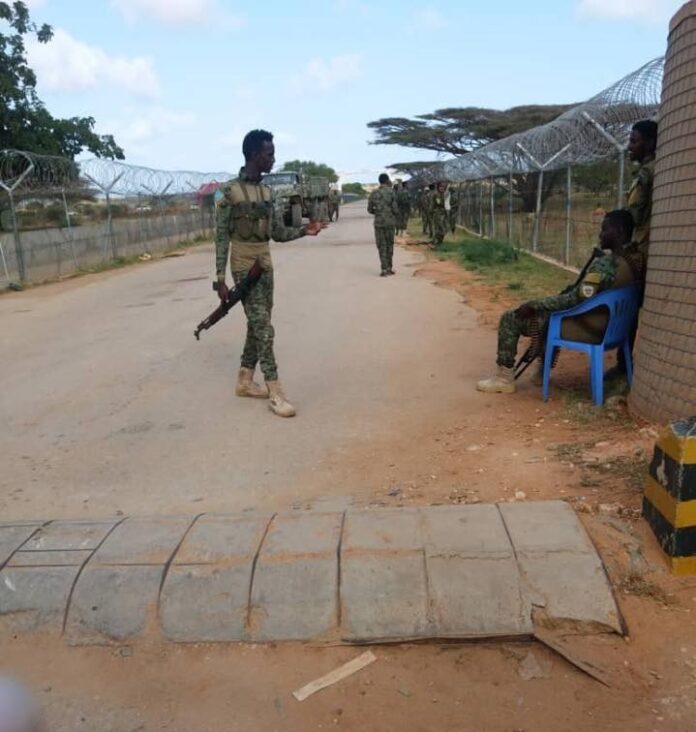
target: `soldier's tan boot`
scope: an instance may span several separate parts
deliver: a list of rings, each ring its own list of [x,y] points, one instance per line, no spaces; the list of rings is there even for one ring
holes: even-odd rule
[[[259,384],[253,380],[254,370],[247,368],[241,368],[239,372],[238,379],[235,392],[237,396],[244,397],[258,398],[265,399],[269,397],[269,392],[267,388]]]
[[[516,390],[514,376],[514,369],[498,366],[496,375],[478,382],[476,386],[477,390],[488,393],[514,393]]]
[[[296,412],[295,408],[287,400],[285,396],[281,385],[279,381],[266,381],[269,393],[269,408],[277,415],[283,417],[291,417],[295,416]]]

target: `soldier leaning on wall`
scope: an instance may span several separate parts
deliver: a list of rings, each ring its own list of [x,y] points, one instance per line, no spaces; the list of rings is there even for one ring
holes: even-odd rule
[[[645,281],[649,248],[653,186],[658,128],[657,122],[650,120],[641,120],[633,125],[627,149],[630,160],[636,165],[628,197],[626,210],[630,213],[634,223],[634,233],[630,244],[626,249],[625,254],[632,261],[633,267],[641,272],[640,280]],[[626,378],[626,366],[623,352],[619,349],[617,357],[617,364],[605,373],[605,380],[612,381]],[[637,322],[631,334],[631,349],[635,342],[637,331]]]

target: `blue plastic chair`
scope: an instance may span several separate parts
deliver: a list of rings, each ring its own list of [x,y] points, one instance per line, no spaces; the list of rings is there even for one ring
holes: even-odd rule
[[[636,284],[625,287],[607,290],[570,309],[553,313],[550,316],[544,360],[543,379],[543,397],[546,402],[549,396],[549,388],[554,349],[559,348],[566,348],[587,353],[589,358],[592,398],[595,406],[602,406],[604,399],[603,377],[604,367],[604,352],[617,348],[623,349],[626,364],[627,380],[631,385],[633,373],[630,340],[632,329],[637,317],[641,299],[642,285]],[[561,337],[562,322],[566,318],[581,315],[601,306],[607,307],[609,314],[609,320],[602,342],[598,344],[592,344],[566,340]]]

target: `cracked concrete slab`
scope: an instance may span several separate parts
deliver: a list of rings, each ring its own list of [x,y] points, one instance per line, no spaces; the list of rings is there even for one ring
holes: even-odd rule
[[[621,619],[601,560],[572,509],[564,502],[385,509],[294,511],[277,515],[255,514],[126,519],[121,522],[59,522],[0,528],[0,555],[7,563],[0,573],[0,633],[45,628],[59,632],[64,625],[67,642],[78,644],[130,642],[153,633],[175,642],[258,641],[370,642],[436,638],[478,638],[532,635],[539,609],[553,622],[572,621],[577,629],[621,631]]]

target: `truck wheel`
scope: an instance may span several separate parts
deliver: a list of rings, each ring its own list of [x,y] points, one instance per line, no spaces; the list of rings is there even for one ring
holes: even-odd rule
[[[292,227],[300,227],[302,224],[302,209],[301,204],[297,203],[291,205],[291,209]]]

